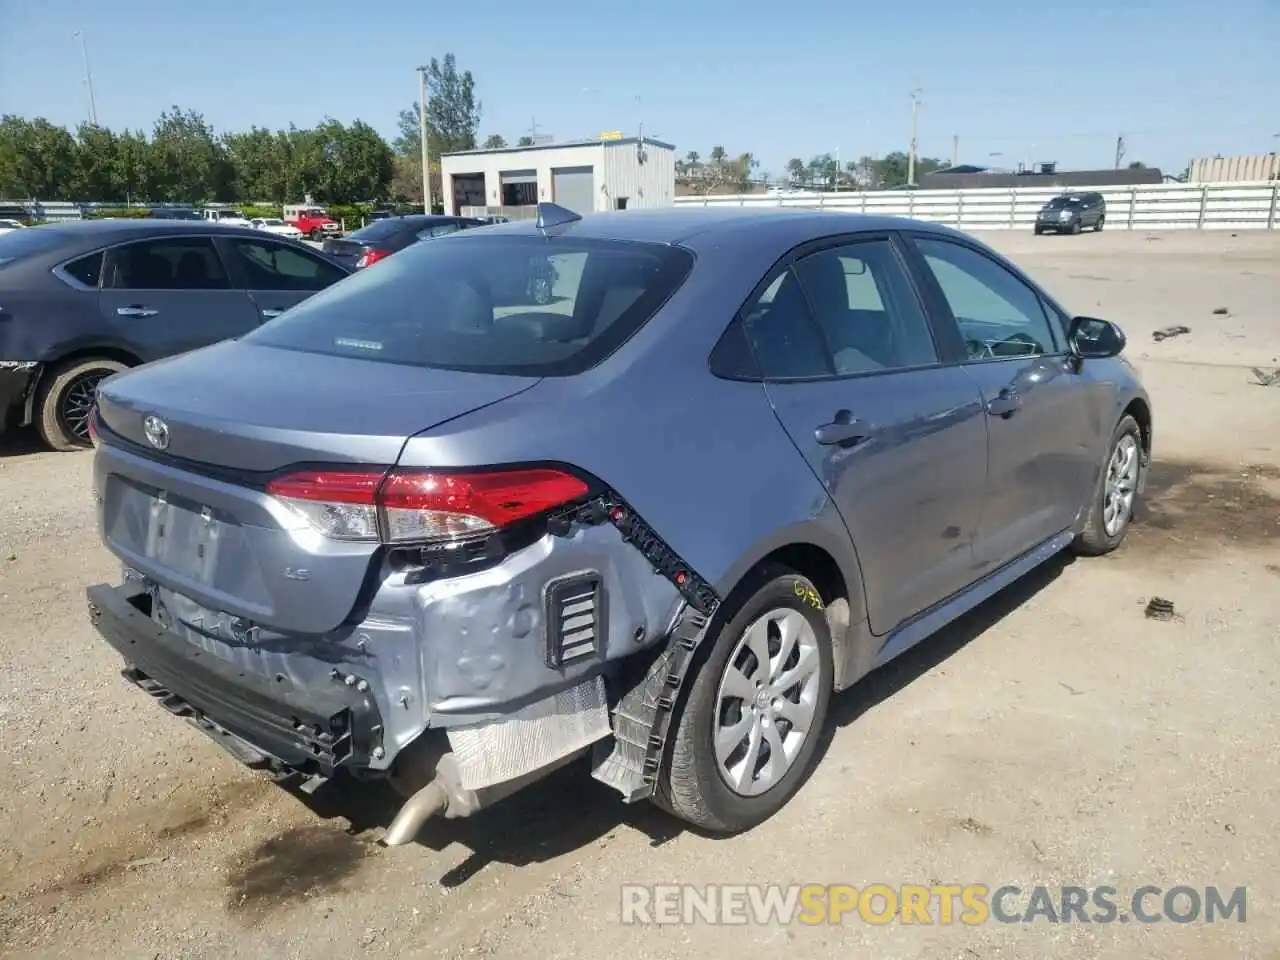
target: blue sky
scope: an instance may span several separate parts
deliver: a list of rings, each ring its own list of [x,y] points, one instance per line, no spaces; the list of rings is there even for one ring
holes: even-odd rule
[[[149,130],[159,111],[173,104],[200,110],[218,130],[312,124],[326,115],[345,121],[361,118],[391,137],[397,114],[416,97],[416,65],[451,51],[474,74],[483,106],[481,137],[497,131],[512,141],[532,127],[562,139],[645,125],[646,132],[705,155],[718,143],[732,153],[750,150],[776,175],[789,157],[839,151],[843,160],[906,148],[910,134],[910,89],[921,87],[920,154],[948,157],[958,135],[962,162],[1004,165],[1053,159],[1065,167],[1111,166],[1117,134],[1126,134],[1128,159],[1180,170],[1193,155],[1264,153],[1280,148],[1280,107],[1275,94],[1280,48],[1280,3],[1275,0],[1038,3],[1034,0],[918,0],[910,4],[820,0],[804,3],[704,0],[474,0],[356,3],[346,0],[93,0],[0,0],[6,55],[0,59],[0,111],[75,125],[88,115],[76,29],[86,37],[100,123]]]

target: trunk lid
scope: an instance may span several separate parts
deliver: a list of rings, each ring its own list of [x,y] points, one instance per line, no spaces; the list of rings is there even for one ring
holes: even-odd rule
[[[195,601],[192,628],[245,630],[246,623],[291,633],[318,634],[336,629],[351,615],[380,547],[375,543],[333,541],[302,525],[262,490],[269,475],[291,465],[337,463],[392,467],[410,435],[527,390],[539,381],[535,378],[461,373],[305,353],[255,345],[227,342],[114,376],[99,388],[99,412],[105,428],[94,465],[103,541],[123,562],[165,587]],[[144,422],[149,416],[164,421],[167,440],[162,453],[148,437]],[[135,445],[112,443],[113,433]]]
[[[359,258],[366,251],[366,246],[359,242],[346,239],[330,239],[323,241],[322,251],[327,255],[350,268],[354,268]]]
[[[213,346],[143,366],[105,382],[99,390],[99,409],[106,428],[146,449],[151,447],[144,430],[144,417],[154,414],[168,426],[168,457],[246,473],[268,473],[296,463],[337,462],[393,465],[407,437],[530,388],[538,378],[459,372],[303,352],[226,340]]]

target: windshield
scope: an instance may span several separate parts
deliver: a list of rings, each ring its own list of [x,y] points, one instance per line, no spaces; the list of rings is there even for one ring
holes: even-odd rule
[[[281,219],[273,218],[262,219],[261,223],[268,226],[283,226],[283,222]]]
[[[309,352],[442,369],[527,376],[568,376],[598,364],[643,326],[687,276],[693,261],[689,251],[666,245],[614,241],[484,235],[479,231],[413,246],[317,294],[242,339],[247,342]]]
[[[380,220],[363,227],[347,235],[347,239],[355,241],[378,241],[392,237],[403,228],[400,219],[395,220]]]
[[[1060,196],[1052,199],[1046,205],[1048,209],[1064,209],[1070,206],[1078,205],[1083,201],[1077,197]]]
[[[0,235],[0,264],[6,263],[55,248],[63,241],[64,237],[62,232],[52,228],[39,226],[31,228],[14,230]]]

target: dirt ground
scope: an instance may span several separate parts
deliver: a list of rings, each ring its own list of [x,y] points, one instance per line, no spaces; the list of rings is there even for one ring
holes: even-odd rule
[[[1077,311],[1119,321],[1155,400],[1155,464],[1141,521],[1122,550],[1106,559],[1053,563],[836,700],[829,745],[817,772],[784,812],[749,835],[723,841],[697,836],[649,806],[627,807],[576,767],[472,820],[432,823],[417,845],[387,850],[375,842],[391,811],[385,796],[323,791],[306,803],[244,770],[195,730],[171,718],[118,677],[119,660],[88,628],[82,588],[118,572],[91,527],[88,454],[44,454],[28,439],[0,439],[0,738],[6,757],[0,796],[0,952],[7,958],[449,957],[714,956],[791,947],[811,957],[1160,959],[1280,958],[1280,752],[1276,715],[1280,608],[1280,388],[1251,385],[1250,367],[1280,367],[1280,235],[1168,232],[1033,238],[1030,234],[988,236]],[[622,883],[988,884],[1248,887],[1247,923],[930,926],[628,926],[619,922]],[[1143,605],[1155,594],[1173,600],[1180,616],[1170,623],[1143,618]],[[1151,331],[1176,323],[1192,332],[1156,344]]]

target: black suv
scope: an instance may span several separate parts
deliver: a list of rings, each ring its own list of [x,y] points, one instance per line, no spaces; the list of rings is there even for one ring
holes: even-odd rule
[[[1037,213],[1034,229],[1036,236],[1048,231],[1078,234],[1087,226],[1096,231],[1102,230],[1105,222],[1106,208],[1105,201],[1101,194],[1093,192],[1063,194],[1050,199]]]

